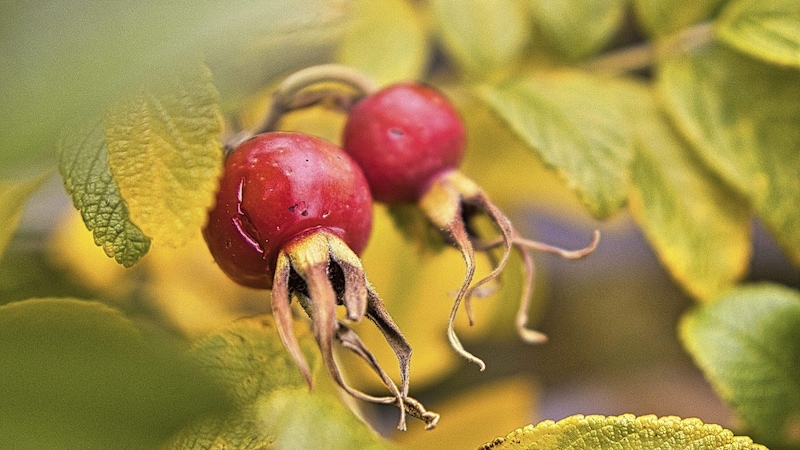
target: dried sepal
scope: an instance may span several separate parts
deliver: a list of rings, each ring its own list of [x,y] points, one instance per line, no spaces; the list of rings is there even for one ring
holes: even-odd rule
[[[438,414],[426,410],[420,402],[408,396],[411,347],[387,312],[382,302],[368,282],[359,259],[339,238],[327,231],[317,230],[312,233],[299,237],[286,246],[279,257],[274,280],[272,306],[281,339],[303,375],[311,387],[311,375],[308,366],[292,331],[290,301],[292,295],[296,294],[301,305],[312,320],[312,331],[321,353],[326,370],[334,381],[352,397],[368,402],[395,405],[402,411],[397,428],[402,430],[406,429],[406,413],[426,422],[426,429],[434,428],[439,418]],[[347,321],[358,322],[365,316],[377,325],[397,356],[402,381],[399,389],[353,330],[336,318],[336,305],[345,305]],[[334,356],[333,349],[334,340],[364,360],[379,377],[390,392],[392,396],[376,396],[365,393],[346,384]]]
[[[401,417],[397,428],[400,430],[405,430],[405,413],[422,420],[426,423],[426,429],[433,429],[437,424],[440,418],[439,414],[427,410],[420,402],[406,394],[402,394],[394,397],[383,397],[375,398],[377,403],[395,404],[401,411]],[[396,387],[390,377],[381,367],[372,353],[366,347],[356,333],[340,321],[337,338],[345,348],[351,351],[368,363],[373,370],[387,386]]]
[[[481,371],[485,370],[485,364],[482,360],[466,350],[456,334],[454,327],[456,315],[461,303],[466,297],[475,274],[475,252],[463,218],[462,199],[464,195],[449,179],[452,171],[437,178],[420,200],[419,204],[421,208],[427,215],[430,221],[442,231],[446,240],[455,246],[461,253],[466,265],[466,272],[462,283],[453,303],[448,321],[447,336],[450,343],[457,353],[469,361],[478,365]]]
[[[581,258],[594,251],[599,240],[599,232],[595,231],[592,242],[585,248],[573,251],[566,250],[543,243],[522,238],[506,215],[494,204],[486,193],[473,181],[457,170],[452,170],[441,173],[436,178],[418,203],[432,224],[438,227],[446,239],[460,251],[466,263],[465,276],[451,308],[447,332],[451,345],[465,359],[478,365],[481,371],[485,369],[484,362],[464,349],[455,332],[455,319],[460,303],[464,303],[470,325],[474,323],[470,302],[471,298],[485,296],[494,289],[486,287],[498,279],[509,261],[512,250],[516,250],[521,257],[525,281],[516,320],[516,327],[521,338],[527,343],[540,343],[548,340],[545,334],[527,327],[528,316],[535,275],[535,268],[530,251],[535,250],[553,253],[569,259]],[[490,241],[483,241],[470,226],[469,221],[475,214],[485,214],[501,235]],[[473,284],[476,250],[488,255],[493,268],[490,273]],[[501,247],[501,255],[498,259],[491,251]]]
[[[293,329],[293,319],[290,304],[292,294],[289,288],[289,282],[292,270],[289,256],[285,253],[281,253],[277,261],[271,297],[271,307],[281,341],[292,358],[309,387],[313,388],[313,380],[310,368],[301,350]]]

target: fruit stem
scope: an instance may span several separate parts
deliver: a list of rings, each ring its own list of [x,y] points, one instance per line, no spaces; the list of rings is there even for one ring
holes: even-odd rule
[[[336,64],[325,64],[306,68],[289,75],[278,87],[274,94],[270,110],[262,123],[257,129],[256,134],[275,129],[282,115],[294,109],[298,109],[316,103],[325,98],[336,97],[337,91],[322,91],[322,98],[306,98],[303,102],[296,103],[301,92],[305,89],[314,85],[324,83],[337,83],[351,87],[356,91],[355,98],[360,98],[366,96],[378,89],[376,82],[362,72],[347,66]]]

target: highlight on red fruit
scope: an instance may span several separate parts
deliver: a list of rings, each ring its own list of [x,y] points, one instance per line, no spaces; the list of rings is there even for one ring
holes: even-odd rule
[[[222,270],[237,283],[254,288],[272,289],[271,305],[281,340],[310,386],[312,382],[311,371],[292,330],[291,299],[295,296],[312,321],[312,329],[328,373],[350,395],[369,402],[397,405],[402,411],[398,428],[404,429],[406,413],[424,420],[430,429],[435,426],[439,416],[426,410],[418,401],[408,396],[411,348],[367,279],[358,256],[367,244],[372,224],[372,196],[360,167],[339,147],[325,140],[300,133],[274,132],[257,135],[239,144],[227,158],[214,208],[210,212],[203,234],[212,255]],[[396,354],[400,366],[401,386],[397,387],[353,330],[336,315],[336,305],[344,305],[348,321],[357,322],[366,316],[379,328]],[[333,355],[334,339],[363,359],[381,379],[393,395],[382,397],[369,395],[345,384]]]

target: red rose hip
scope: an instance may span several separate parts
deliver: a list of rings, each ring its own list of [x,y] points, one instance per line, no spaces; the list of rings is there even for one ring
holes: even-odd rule
[[[431,181],[440,172],[458,167],[464,153],[466,141],[465,129],[457,111],[438,91],[419,83],[399,83],[378,91],[359,102],[350,111],[343,135],[343,148],[356,159],[367,177],[375,200],[387,203],[416,202],[424,193]]]
[[[278,253],[289,241],[310,230],[324,229],[341,239],[358,255],[368,242],[372,221],[372,200],[368,186],[360,169],[348,155],[332,143],[315,137],[299,133],[268,133],[259,135],[241,144],[226,160],[224,176],[221,180],[215,207],[210,213],[204,235],[212,254],[223,271],[235,281],[249,287],[271,289]]]
[[[553,252],[569,258],[579,258],[594,250],[598,235],[587,248],[573,252],[522,238],[505,215],[479,186],[457,169],[465,149],[465,128],[456,110],[444,96],[431,88],[418,83],[398,83],[370,93],[350,110],[343,134],[343,147],[363,169],[375,199],[390,204],[416,202],[431,223],[439,229],[445,238],[461,252],[466,264],[466,274],[451,309],[447,335],[452,346],[460,355],[484,369],[484,362],[464,349],[453,328],[460,302],[465,302],[468,317],[472,324],[470,300],[479,287],[497,278],[506,266],[512,249],[517,249],[522,259],[526,279],[516,321],[520,336],[527,342],[536,343],[546,341],[546,336],[527,327],[529,303],[534,279],[534,268],[530,248]],[[492,258],[495,267],[490,274],[473,284],[475,269],[475,250],[490,252],[497,247],[502,247],[503,253],[499,259]],[[495,241],[484,241],[469,224],[476,214],[485,214],[492,221],[500,235]]]
[[[293,332],[290,301],[295,296],[312,321],[312,330],[327,371],[337,384],[354,397],[370,402],[396,405],[402,410],[398,428],[404,429],[406,413],[424,420],[433,429],[440,416],[426,410],[418,401],[408,396],[411,348],[367,279],[357,254],[366,247],[372,224],[372,199],[365,177],[355,162],[340,148],[325,140],[299,133],[272,132],[260,134],[240,144],[227,158],[215,206],[210,212],[203,234],[212,255],[222,270],[237,283],[254,288],[272,289],[271,307],[280,338],[308,384],[312,384],[311,371]],[[343,305],[346,310],[345,320],[356,322],[366,316],[379,328],[394,351],[400,365],[401,387],[397,387],[354,331],[336,317],[336,305]],[[381,379],[393,395],[385,397],[371,396],[345,384],[333,355],[334,339],[366,362]]]

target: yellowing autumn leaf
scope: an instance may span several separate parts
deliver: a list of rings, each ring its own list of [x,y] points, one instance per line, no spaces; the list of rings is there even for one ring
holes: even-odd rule
[[[66,191],[71,195],[75,208],[79,210],[86,227],[92,232],[95,244],[101,247],[108,257],[112,257],[121,265],[129,267],[141,259],[149,250],[151,241],[130,219],[128,206],[121,196],[108,164],[108,152],[98,120],[86,123],[84,126],[66,130],[57,147],[57,154],[59,161],[59,170],[63,178]]]
[[[130,294],[135,285],[127,270],[109,258],[95,245],[91,234],[86,232],[86,227],[77,211],[73,210],[60,220],[58,226],[50,237],[48,244],[48,254],[51,261],[68,272],[83,284],[107,298],[121,299]]]
[[[486,440],[487,436],[493,436],[530,419],[535,397],[535,390],[530,380],[522,377],[516,377],[479,386],[440,404],[430,404],[431,408],[441,414],[442,419],[433,432],[417,427],[410,427],[408,431],[395,433],[392,437],[405,448],[421,450],[450,448],[469,449],[475,448]]]
[[[600,450],[613,449],[618,450],[675,449],[734,450],[758,449],[765,450],[763,446],[753,443],[750,438],[736,436],[729,430],[714,424],[706,424],[696,418],[684,419],[672,416],[658,418],[654,415],[649,415],[637,417],[632,414],[625,414],[620,416],[582,415],[571,416],[557,422],[549,420],[521,428],[482,446],[480,450],[572,450],[587,449]]]
[[[221,382],[234,400],[234,410],[207,416],[188,425],[176,434],[165,448],[172,449],[198,448],[231,449],[299,448],[362,449],[388,449],[389,445],[353,414],[341,401],[333,385],[326,376],[316,377],[314,390],[310,391],[280,340],[272,316],[264,315],[238,321],[195,342],[189,354],[202,364],[205,374]],[[297,321],[295,331],[304,353],[316,374],[319,367],[319,358],[310,328],[305,324]]]
[[[148,284],[143,288],[153,307],[178,330],[191,338],[205,335],[240,318],[269,311],[270,295],[269,291],[246,288],[235,283],[226,276],[215,263],[202,237],[197,235],[180,248],[159,247],[154,249],[143,265],[148,272]]]
[[[222,165],[223,152],[219,137],[222,127],[221,114],[218,105],[218,93],[212,82],[211,72],[204,66],[197,66],[164,79],[163,85],[144,87],[135,95],[111,107],[103,122],[103,130],[108,151],[108,163],[121,195],[127,205],[131,221],[156,242],[172,246],[181,246],[202,227],[206,219],[207,210],[212,203]]]

